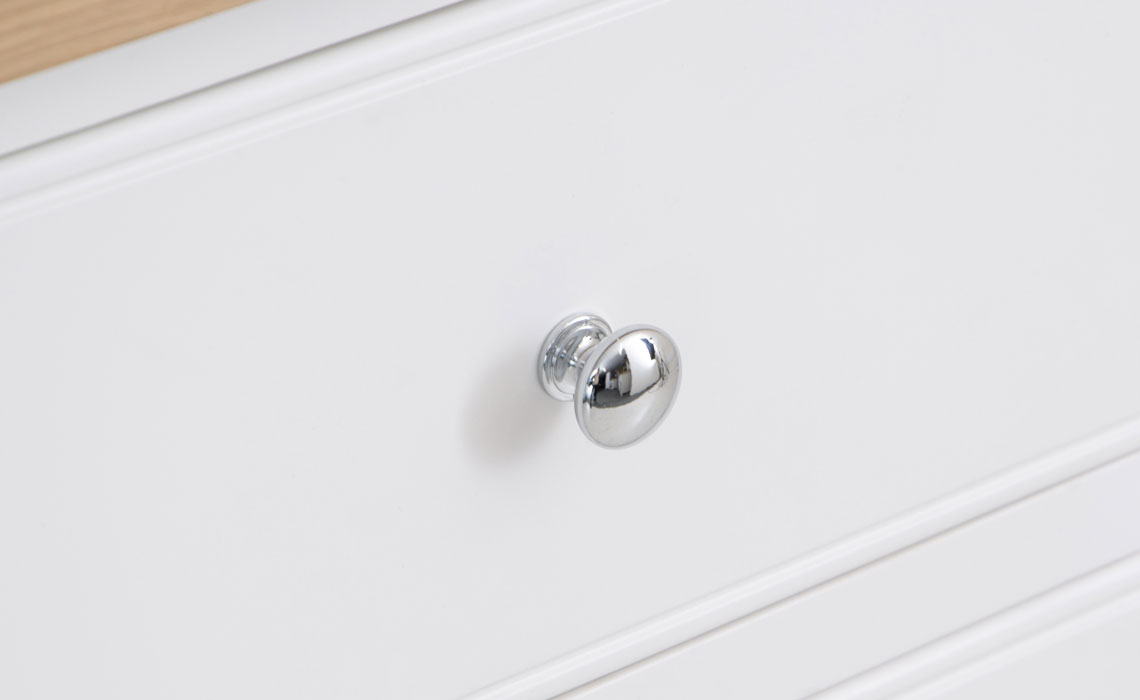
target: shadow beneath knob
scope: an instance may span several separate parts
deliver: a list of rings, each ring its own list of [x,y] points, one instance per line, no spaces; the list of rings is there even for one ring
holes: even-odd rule
[[[520,353],[489,369],[468,402],[465,418],[465,437],[467,445],[476,459],[488,466],[504,466],[516,463],[537,451],[558,420],[575,420],[568,403],[552,400],[539,386],[536,375],[537,357],[532,353]]]

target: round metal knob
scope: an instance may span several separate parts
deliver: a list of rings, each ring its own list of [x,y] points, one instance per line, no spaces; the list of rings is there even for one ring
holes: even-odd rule
[[[600,446],[614,448],[631,445],[647,436],[662,422],[672,405],[678,390],[681,376],[680,356],[674,341],[666,332],[651,326],[627,326],[613,333],[606,321],[595,315],[583,313],[567,317],[557,324],[544,341],[539,358],[539,381],[550,396],[560,400],[573,400],[578,424],[588,438]]]

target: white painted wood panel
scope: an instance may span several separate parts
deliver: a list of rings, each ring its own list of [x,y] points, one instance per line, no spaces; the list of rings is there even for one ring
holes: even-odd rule
[[[1020,697],[1050,699],[1078,698],[1111,700],[1140,696],[1140,666],[1136,662],[1140,649],[1140,590],[1136,590],[1074,619],[1063,623],[938,681],[918,692],[906,695],[906,700],[934,698],[982,700]]]
[[[168,167],[365,104],[589,28],[656,4],[662,0],[467,0],[276,65],[272,65],[170,101],[157,104],[0,158],[0,200],[8,200],[0,210],[0,219],[57,202],[71,196]],[[4,111],[5,117],[21,124],[41,117],[22,100],[6,100],[15,106]],[[95,81],[76,80],[76,89]]]
[[[307,0],[260,0],[210,16],[0,85],[0,154],[9,153],[239,76],[447,5],[448,0],[338,0],[334,3],[314,3]]]
[[[908,698],[927,696],[951,689],[1081,630],[1129,615],[1140,591],[1140,552],[1129,556],[921,647],[868,671],[813,697],[817,700]],[[1130,647],[1126,646],[1114,652],[1127,654]]]
[[[571,688],[616,662],[592,643],[743,580],[705,616],[674,618],[620,650],[641,655],[795,587],[856,565],[979,511],[1135,448],[1135,423],[975,491],[957,490],[1113,424],[1138,411],[1140,328],[1131,323],[1140,294],[1134,94],[1125,90],[1138,47],[1117,29],[1133,18],[1134,6],[1001,3],[929,7],[675,2],[568,37],[537,24],[512,35],[534,49],[480,65],[486,45],[465,48],[420,72],[391,75],[53,186],[50,195],[8,201],[0,243],[0,540],[9,573],[0,584],[1,648],[17,670],[0,678],[4,695],[152,697],[357,695],[448,698],[537,666],[493,693],[535,697]],[[539,340],[565,311],[596,308],[617,323],[654,322],[676,336],[686,360],[686,384],[666,427],[632,451],[604,453],[583,440],[567,410],[538,391],[531,368]],[[9,163],[4,175],[49,177],[67,141]],[[143,138],[173,133],[202,113],[173,106],[146,123]]]
[[[1140,522],[1134,505],[1140,489],[1140,453],[1116,462],[826,583],[568,694],[567,698],[598,700],[625,698],[801,698],[832,688],[820,696],[831,700],[894,696],[902,686],[946,686],[933,664],[916,664],[897,674],[871,670],[873,679],[892,678],[893,684],[843,681],[892,661],[969,625],[1056,589],[1140,551]],[[1045,626],[1084,606],[1095,607],[1106,595],[1104,589],[1085,586],[1085,593],[1058,617],[1055,606],[1041,607]],[[975,637],[976,656],[988,664],[994,652],[985,645],[992,637]],[[1140,566],[1131,566],[1135,573],[1124,582],[1140,588]],[[970,657],[970,644],[960,645],[956,655]],[[1078,697],[1074,695],[1011,695],[1005,697]],[[999,656],[1010,643],[1008,638],[998,643]],[[1118,585],[1106,593],[1109,598],[1122,589]]]

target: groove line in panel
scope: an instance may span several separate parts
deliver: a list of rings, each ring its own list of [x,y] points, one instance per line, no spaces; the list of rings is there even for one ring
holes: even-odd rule
[[[952,494],[698,600],[469,695],[474,700],[541,698],[564,693],[661,653],[845,575],[959,528],[1131,454],[1140,446],[1140,420],[1133,420]]]

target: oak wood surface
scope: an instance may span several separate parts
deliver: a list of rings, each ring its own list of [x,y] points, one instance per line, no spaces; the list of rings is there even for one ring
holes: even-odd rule
[[[0,82],[4,82],[220,11],[249,2],[242,0],[0,0]]]

